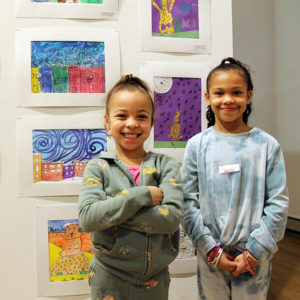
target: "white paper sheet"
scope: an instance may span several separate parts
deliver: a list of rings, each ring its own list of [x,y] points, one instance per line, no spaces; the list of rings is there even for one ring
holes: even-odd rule
[[[38,107],[61,106],[104,106],[105,95],[120,77],[120,63],[119,36],[118,32],[114,30],[72,28],[27,28],[16,30],[16,73],[17,89],[16,93],[17,107]],[[31,41],[81,41],[104,42],[105,64],[105,93],[32,93],[31,62]]]
[[[152,1],[146,0],[140,0],[140,27],[141,49],[143,51],[166,52],[181,52],[192,53],[209,54],[211,51],[211,21],[210,0],[198,0],[199,34],[199,38],[190,38],[168,37],[168,35],[160,36],[152,36]],[[156,1],[157,5],[160,7],[160,1]],[[173,18],[173,26],[175,21]],[[169,13],[172,14],[172,9]],[[176,5],[175,1],[174,5]]]
[[[202,130],[206,129],[206,105],[204,95],[206,78],[210,67],[206,64],[187,63],[169,62],[144,62],[141,66],[141,78],[147,81],[152,90],[154,90],[158,88],[154,86],[154,78],[160,78],[163,80],[169,81],[173,78],[201,78],[201,92],[195,96],[201,97],[201,107],[197,108],[198,102],[193,109],[189,110],[190,115],[196,113],[197,109],[201,111],[201,126]],[[146,144],[147,149],[155,152],[164,153],[176,159],[178,163],[182,163],[185,148],[178,148],[174,147],[164,148],[154,148],[154,129],[152,129],[149,139]],[[173,99],[169,100],[177,103],[181,101],[177,100],[177,94],[172,95]],[[172,115],[168,118],[168,122],[172,125],[174,115]],[[184,124],[180,123],[182,132],[184,129]],[[169,83],[167,82],[162,86],[166,87]],[[186,101],[187,98],[182,97],[182,101]],[[158,87],[159,91],[163,92],[161,87]],[[159,110],[157,113],[157,119],[159,116]],[[185,113],[182,110],[181,113]]]
[[[69,220],[78,219],[78,211],[77,204],[63,204],[65,205],[37,206],[35,211],[36,215],[36,220],[35,224],[36,230],[36,250],[37,272],[37,279],[38,295],[42,297],[45,296],[55,296],[72,295],[89,294],[89,288],[87,280],[65,281],[58,282],[58,281],[50,282],[49,259],[48,221],[59,220]]]
[[[33,2],[30,0],[15,0],[15,9],[16,17],[24,17],[47,18],[68,18],[91,19],[110,19],[114,20],[118,18],[118,0],[103,0],[103,4],[88,3],[90,4],[78,3],[62,3],[40,2]]]
[[[81,177],[74,177],[66,180],[54,181],[44,181],[33,182],[33,140],[32,131],[40,129],[103,129],[104,116],[101,110],[98,114],[88,115],[50,116],[45,115],[41,116],[23,116],[17,117],[17,152],[18,174],[18,192],[20,196],[46,196],[69,195],[78,195],[82,179]]]

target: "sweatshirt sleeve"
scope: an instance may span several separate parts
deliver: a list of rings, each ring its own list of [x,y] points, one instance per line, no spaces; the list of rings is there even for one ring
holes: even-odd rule
[[[277,244],[276,243],[283,238],[287,221],[288,205],[289,200],[286,179],[285,165],[283,155],[279,144],[277,144],[274,149],[267,162],[266,177],[266,189],[265,196],[264,213],[260,221],[260,226],[251,232],[246,247],[255,257],[261,261],[271,258],[274,253],[278,250]]]
[[[165,156],[166,161],[162,169],[162,172],[160,178],[159,186],[163,191],[163,200],[161,204],[153,207],[142,208],[130,221],[125,223],[124,226],[129,227],[136,230],[153,234],[168,234],[176,232],[178,230],[181,219],[182,213],[183,198],[179,167],[176,161],[172,158]]]
[[[92,232],[109,228],[109,227],[121,224],[134,215],[143,207],[152,205],[152,201],[150,192],[148,188],[144,186],[135,187],[121,191],[118,195],[108,196],[103,189],[104,184],[102,170],[99,166],[96,160],[91,160],[86,166],[80,190],[78,209],[80,223],[84,231],[88,232]],[[136,194],[141,196],[137,200]]]
[[[184,229],[193,242],[202,253],[204,256],[213,248],[218,245],[214,239],[208,227],[204,225],[199,198],[199,191],[198,168],[197,156],[198,146],[197,140],[193,139],[188,142],[185,152],[181,172],[184,197],[183,217],[182,224]]]

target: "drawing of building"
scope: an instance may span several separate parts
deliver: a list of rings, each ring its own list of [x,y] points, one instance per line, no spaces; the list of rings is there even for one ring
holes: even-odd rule
[[[75,176],[83,177],[84,170],[87,164],[87,162],[81,161],[74,161],[74,166]]]
[[[39,67],[41,89],[43,93],[53,93],[52,74],[52,67],[49,65],[44,65]]]
[[[42,180],[42,158],[41,154],[35,153],[33,155],[33,182],[37,182]]]
[[[80,67],[78,66],[70,66],[68,67],[69,85],[69,92],[72,93],[80,93]]]
[[[69,84],[68,73],[68,69],[66,66],[62,66],[54,65],[52,67],[53,88],[54,93],[68,93],[69,91]]]
[[[39,78],[39,68],[37,67],[32,67],[31,70],[31,79],[32,93],[39,93],[41,92],[41,88]]]
[[[80,70],[81,93],[101,93],[105,92],[105,82],[104,78],[103,69],[102,67],[94,67],[96,68],[90,67],[81,67]]]
[[[60,162],[49,162],[51,163],[46,162],[42,162],[42,180],[49,181],[56,181],[63,180],[63,166],[62,162],[58,161]]]
[[[65,164],[67,165],[63,165],[63,179],[71,178],[75,176],[74,167],[74,165],[72,164]]]

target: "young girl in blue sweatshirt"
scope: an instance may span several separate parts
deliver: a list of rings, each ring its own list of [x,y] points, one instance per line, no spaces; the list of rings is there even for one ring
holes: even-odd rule
[[[151,300],[155,299],[167,300],[170,280],[168,265],[177,257],[179,245],[179,236],[178,229],[182,214],[183,195],[178,164],[174,159],[166,155],[145,151],[144,142],[149,136],[154,120],[154,105],[147,85],[140,79],[131,75],[126,75],[119,80],[107,95],[106,103],[105,126],[108,134],[114,138],[116,146],[114,152],[103,152],[97,157],[91,160],[86,166],[79,197],[79,219],[84,231],[91,232],[92,246],[94,254],[89,271],[89,281],[92,300]]]
[[[276,243],[283,237],[287,220],[288,202],[285,167],[282,151],[277,141],[261,129],[248,127],[247,123],[250,112],[253,89],[251,77],[246,66],[232,58],[227,58],[211,71],[207,79],[207,91],[205,95],[208,106],[207,114],[208,129],[192,137],[187,144],[182,169],[182,179],[184,195],[184,209],[183,224],[186,231],[198,249],[198,286],[201,299],[210,300],[255,300],[266,299],[270,277],[272,255],[278,250]]]

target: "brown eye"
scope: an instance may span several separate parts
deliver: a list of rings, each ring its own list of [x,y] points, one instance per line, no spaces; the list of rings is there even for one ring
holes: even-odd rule
[[[147,119],[149,117],[146,115],[140,115],[139,118],[142,119]]]

